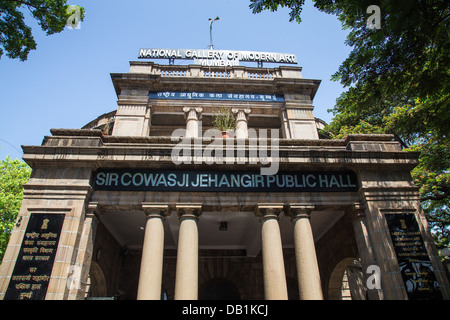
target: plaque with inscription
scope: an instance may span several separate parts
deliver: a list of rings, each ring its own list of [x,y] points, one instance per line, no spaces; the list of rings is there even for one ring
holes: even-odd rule
[[[65,214],[38,214],[32,213],[30,217],[24,236],[16,263],[5,296],[4,300],[44,300],[46,295],[60,236]]]
[[[442,299],[442,295],[438,283],[436,279],[431,261],[426,250],[420,230],[414,214],[385,214],[386,219],[396,254],[398,262],[409,300],[438,300]]]

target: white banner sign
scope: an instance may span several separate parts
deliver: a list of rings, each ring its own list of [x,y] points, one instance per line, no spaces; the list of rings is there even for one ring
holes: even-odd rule
[[[211,61],[221,61],[221,64],[228,65],[236,65],[239,61],[256,62],[282,63],[291,64],[297,64],[297,59],[295,54],[283,53],[262,52],[250,51],[215,50],[201,49],[166,49],[140,48],[138,59],[184,59],[193,60],[197,64],[211,65]]]

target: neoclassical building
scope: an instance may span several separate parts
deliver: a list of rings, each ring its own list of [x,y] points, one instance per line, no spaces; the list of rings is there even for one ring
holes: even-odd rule
[[[31,178],[25,186],[23,203],[0,269],[0,299],[35,299],[64,300],[101,298],[194,300],[199,299],[375,299],[450,299],[448,276],[440,260],[419,202],[418,189],[411,180],[410,172],[418,163],[418,153],[404,151],[392,135],[351,135],[341,140],[330,140],[319,133],[325,123],[313,115],[313,103],[320,81],[303,78],[294,56],[246,52],[247,61],[258,61],[258,68],[235,65],[241,54],[210,50],[204,52],[189,50],[175,52],[156,50],[139,52],[142,58],[170,58],[170,65],[164,65],[148,60],[130,61],[130,72],[110,74],[118,99],[116,109],[93,120],[81,129],[53,129],[40,146],[23,146],[25,161],[34,169]],[[215,117],[223,110],[229,111],[235,121],[235,130],[225,137],[214,126]],[[175,65],[174,59],[196,59],[195,64]],[[291,64],[268,68],[262,65],[280,60]]]

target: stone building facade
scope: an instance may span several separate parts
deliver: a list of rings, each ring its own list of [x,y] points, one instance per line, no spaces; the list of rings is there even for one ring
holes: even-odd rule
[[[318,133],[324,122],[313,116],[313,100],[321,81],[302,78],[300,67],[253,68],[240,66],[210,67],[195,65],[161,65],[148,61],[130,62],[130,72],[110,74],[119,101],[117,109],[94,120],[81,129],[53,129],[40,146],[24,146],[24,159],[34,170],[25,188],[23,204],[0,270],[0,299],[30,299],[67,300],[106,297],[124,299],[341,299],[344,272],[354,299],[394,299],[449,298],[449,284],[420,205],[417,188],[411,180],[410,172],[418,163],[418,153],[404,152],[392,135],[351,135],[342,140],[326,140]],[[236,132],[230,138],[219,136],[212,130],[214,115],[222,108],[230,109],[236,118]],[[263,168],[273,171],[263,175]]]

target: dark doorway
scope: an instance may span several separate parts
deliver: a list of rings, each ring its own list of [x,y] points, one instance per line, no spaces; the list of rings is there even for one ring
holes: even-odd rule
[[[240,300],[240,297],[238,291],[232,283],[224,279],[213,279],[208,282],[201,288],[199,296],[199,300]]]

